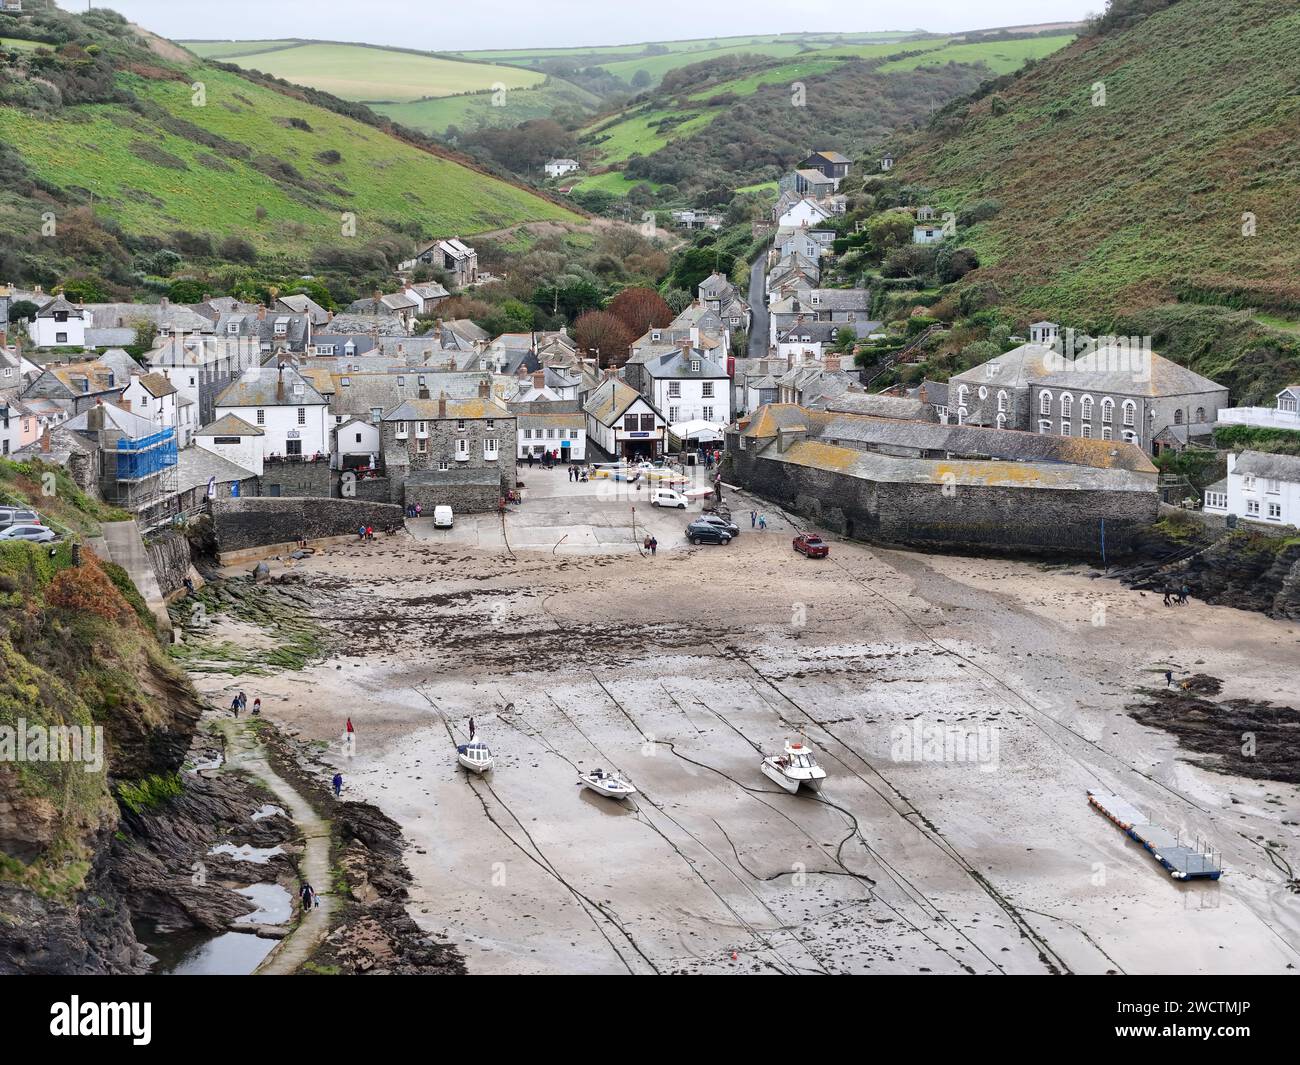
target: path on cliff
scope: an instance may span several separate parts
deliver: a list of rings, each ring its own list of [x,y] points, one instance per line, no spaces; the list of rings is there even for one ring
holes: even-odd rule
[[[333,879],[329,854],[331,835],[329,822],[319,816],[301,794],[273,770],[251,721],[225,719],[217,722],[226,739],[226,763],[228,767],[245,771],[260,779],[278,798],[304,836],[305,848],[299,866],[300,874],[317,892],[321,905],[306,914],[254,972],[259,975],[286,975],[294,973],[311,955],[329,930],[329,918],[334,909],[336,900],[332,892]]]
[[[766,358],[769,352],[769,313],[765,302],[768,248],[766,244],[751,265],[748,298],[751,308],[751,326],[749,335],[747,355],[751,358]]]

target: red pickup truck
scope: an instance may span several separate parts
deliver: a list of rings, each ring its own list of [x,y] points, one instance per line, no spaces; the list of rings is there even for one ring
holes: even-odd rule
[[[829,546],[818,536],[814,534],[801,534],[793,539],[793,550],[810,558],[826,558],[829,553]]]

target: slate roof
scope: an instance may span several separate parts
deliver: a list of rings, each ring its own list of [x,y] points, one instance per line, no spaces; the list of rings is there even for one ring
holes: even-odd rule
[[[494,398],[460,398],[446,397],[446,415],[440,415],[440,396],[429,399],[409,399],[384,414],[382,420],[386,422],[397,421],[432,421],[457,419],[476,420],[513,420],[515,416],[501,403]]]
[[[645,370],[650,377],[658,379],[699,379],[703,380],[728,378],[725,369],[697,350],[686,351],[677,348],[645,363]],[[696,370],[691,370],[691,361],[698,361],[700,367]]]
[[[135,380],[154,398],[162,398],[166,396],[175,394],[177,390],[171,383],[167,376],[158,372],[141,375]]]
[[[603,425],[612,425],[621,417],[623,413],[639,399],[649,403],[643,396],[622,381],[615,379],[609,379],[602,382],[589,399],[584,407],[584,412],[590,415]]]
[[[84,309],[87,315],[87,326],[99,329],[130,329],[134,334],[134,323],[142,321],[175,331],[211,333],[214,327],[214,319],[184,304],[101,303],[85,305]]]
[[[1072,361],[1049,346],[1024,344],[954,377],[949,382],[968,385],[995,384],[1001,387],[1025,388],[1035,385],[1066,389],[1076,393],[1092,392],[1151,397],[1187,395],[1227,390],[1222,386],[1155,353],[1130,350],[1114,345],[1101,345],[1093,352]]]
[[[1274,479],[1300,485],[1300,456],[1266,453],[1246,450],[1237,457],[1234,469],[1235,473],[1253,475],[1260,478]]]
[[[854,414],[917,421],[938,422],[938,417],[930,402],[921,402],[919,399],[879,394],[851,393],[837,397],[828,403],[827,409],[832,412]]]
[[[256,478],[256,473],[233,462],[224,456],[202,447],[195,446],[182,449],[177,453],[176,480],[177,491],[181,493],[206,486],[211,478],[215,477],[218,483],[241,481]]]
[[[258,367],[245,370],[239,379],[231,383],[215,400],[215,407],[252,407],[325,405],[326,399],[296,370],[288,366],[282,370],[270,367]],[[302,393],[295,396],[294,385],[302,385]]]
[[[215,420],[208,425],[197,430],[195,436],[265,436],[264,430],[253,425],[233,414],[227,414]]]
[[[439,394],[446,394],[450,401],[477,399],[480,385],[491,379],[489,374],[478,372],[438,372],[418,368],[393,372],[360,373],[343,371],[331,374],[330,412],[335,415],[352,415],[368,417],[375,407],[387,411],[410,400],[418,400],[421,388],[420,379],[424,380],[423,387],[435,404]],[[345,377],[348,385],[342,384]]]

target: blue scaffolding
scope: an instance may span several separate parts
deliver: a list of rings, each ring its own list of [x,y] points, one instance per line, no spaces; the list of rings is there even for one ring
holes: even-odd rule
[[[174,428],[165,428],[158,432],[142,438],[121,438],[117,443],[117,458],[116,481],[137,481],[162,472],[177,465],[178,455],[176,432]]]

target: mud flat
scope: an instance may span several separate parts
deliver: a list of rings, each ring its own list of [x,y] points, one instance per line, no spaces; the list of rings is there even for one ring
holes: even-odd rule
[[[1081,569],[915,554],[833,542],[831,561],[808,561],[790,551],[790,529],[768,509],[770,528],[718,549],[662,545],[657,558],[595,552],[578,557],[402,537],[343,545],[273,574],[303,599],[303,616],[328,632],[329,658],[307,670],[239,680],[207,672],[195,681],[219,703],[236,686],[261,696],[266,716],[318,744],[345,776],[345,796],[373,803],[402,826],[412,878],[408,911],[427,933],[460,945],[470,972],[1284,972],[1300,966],[1300,898],[1289,886],[1299,865],[1300,792],[1295,785],[1205,767],[1212,750],[1185,750],[1174,733],[1142,724],[1126,712],[1141,689],[1164,685],[1164,670],[1223,678],[1222,698],[1285,702],[1300,651],[1300,625],[1199,603],[1175,609]],[[1215,843],[1228,871],[1219,883],[1176,884],[1087,804],[1089,788],[1119,793],[1170,827]],[[803,733],[830,774],[821,796],[787,796],[758,772],[760,753]],[[621,806],[575,786],[578,768],[620,768],[642,792]],[[489,776],[469,780],[453,758],[471,715],[498,759]],[[347,758],[340,738],[348,716],[358,731],[355,753]]]

